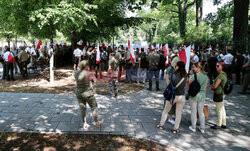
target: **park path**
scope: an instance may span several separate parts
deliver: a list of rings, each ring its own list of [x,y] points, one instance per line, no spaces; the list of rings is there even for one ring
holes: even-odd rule
[[[190,108],[188,100],[185,104],[180,127],[181,132],[174,136],[171,131],[174,126],[169,123],[165,123],[166,130],[157,130],[155,127],[160,121],[163,104],[163,97],[162,92],[164,88],[164,81],[161,81],[161,91],[157,92],[149,92],[145,89],[135,94],[121,95],[116,99],[108,96],[96,95],[99,111],[99,117],[105,120],[104,124],[99,128],[95,128],[92,124],[91,112],[88,106],[87,111],[87,122],[92,125],[87,131],[81,129],[81,121],[78,103],[75,95],[49,94],[15,93],[0,92],[0,130],[10,132],[35,132],[42,133],[46,132],[57,133],[71,133],[94,134],[119,134],[148,139],[158,142],[164,145],[174,145],[176,150],[191,150],[195,149],[202,150],[245,150],[250,149],[250,102],[250,95],[239,95],[235,92],[240,89],[239,85],[234,87],[234,91],[231,95],[226,97],[227,124],[229,128],[225,130],[218,130],[214,131],[209,128],[210,124],[216,122],[216,117],[215,106],[211,99],[213,93],[208,89],[207,94],[206,104],[208,104],[210,112],[209,118],[206,122],[206,133],[202,134],[198,131],[194,134],[187,128],[190,124]]]

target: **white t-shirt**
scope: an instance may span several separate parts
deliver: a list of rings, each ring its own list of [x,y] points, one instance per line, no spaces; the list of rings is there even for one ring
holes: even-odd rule
[[[27,51],[31,54],[29,55],[36,56],[37,55],[36,52],[34,48],[32,48]]]
[[[83,53],[78,47],[77,49],[75,49],[73,54],[74,54],[75,57],[80,57],[84,54]]]
[[[5,52],[3,57],[4,61],[8,62],[8,57],[10,53],[14,58],[13,54],[12,54],[8,51],[6,52]]]
[[[232,54],[230,53],[229,53],[223,57],[223,59],[226,65],[227,64],[232,64],[234,58]]]
[[[83,56],[86,56],[86,47],[85,49],[84,47],[82,52]]]
[[[199,61],[199,59],[197,55],[196,54],[193,58],[193,63],[198,63]]]

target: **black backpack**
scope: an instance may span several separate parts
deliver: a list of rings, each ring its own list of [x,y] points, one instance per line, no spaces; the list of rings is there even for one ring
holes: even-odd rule
[[[227,95],[231,93],[233,88],[233,83],[231,79],[227,78],[227,81],[224,87],[223,88],[221,82],[220,84],[223,89],[225,95],[226,93]]]
[[[197,75],[195,73],[194,77],[195,75],[195,80],[191,83],[188,91],[189,96],[195,97],[200,91],[201,86],[200,85],[200,84],[197,79]]]

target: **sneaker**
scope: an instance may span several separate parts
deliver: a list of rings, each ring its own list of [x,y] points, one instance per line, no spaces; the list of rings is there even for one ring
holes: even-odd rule
[[[176,122],[172,119],[173,120],[168,119],[168,122],[172,124],[173,126],[175,123]]]
[[[196,132],[196,128],[195,130],[192,126],[189,126],[189,128],[192,132]]]
[[[85,123],[83,125],[83,130],[87,130],[90,126],[89,124]]]
[[[212,129],[220,129],[220,127],[216,125],[209,127]]]
[[[151,91],[152,91],[152,88],[149,88],[146,90]]]
[[[205,133],[204,129],[199,128],[199,129],[201,133]]]

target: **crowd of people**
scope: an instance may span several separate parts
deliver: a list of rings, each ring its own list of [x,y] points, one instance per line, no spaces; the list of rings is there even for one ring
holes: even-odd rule
[[[210,127],[213,129],[226,129],[226,112],[224,104],[225,90],[226,85],[232,80],[232,73],[235,72],[236,76],[236,84],[243,84],[241,94],[245,94],[249,84],[250,66],[250,58],[248,53],[243,54],[238,50],[235,56],[231,54],[231,46],[227,47],[226,54],[219,50],[218,45],[213,50],[210,46],[200,51],[191,50],[191,65],[188,74],[185,69],[185,64],[178,55],[178,52],[184,47],[170,49],[170,53],[169,57],[164,56],[164,51],[161,49],[147,49],[145,52],[144,49],[135,49],[135,57],[132,61],[129,49],[121,47],[119,48],[115,48],[114,51],[108,51],[105,49],[100,48],[101,52],[101,60],[100,64],[96,64],[97,48],[85,47],[82,52],[79,48],[74,51],[75,59],[76,57],[75,67],[76,71],[79,62],[80,71],[77,71],[75,75],[77,83],[76,96],[85,97],[85,99],[78,98],[79,104],[83,102],[84,106],[80,105],[83,112],[86,110],[86,103],[91,102],[94,118],[98,125],[104,121],[97,121],[98,114],[96,113],[97,109],[97,105],[93,107],[96,102],[94,98],[93,87],[89,85],[85,87],[86,91],[81,88],[79,77],[87,83],[94,79],[89,80],[86,70],[93,70],[96,74],[95,78],[98,77],[98,72],[105,70],[115,72],[113,76],[114,78],[109,80],[110,85],[111,96],[114,91],[117,98],[117,87],[115,83],[117,81],[121,81],[121,75],[125,70],[126,76],[125,82],[139,82],[144,83],[148,81],[149,85],[147,90],[152,91],[152,82],[156,81],[156,90],[159,91],[159,82],[166,77],[166,82],[168,86],[171,82],[175,92],[171,99],[165,102],[160,123],[157,127],[159,129],[163,129],[163,125],[169,115],[169,122],[174,124],[173,134],[180,132],[179,128],[183,107],[187,99],[190,99],[191,113],[191,121],[192,125],[188,127],[192,132],[196,132],[197,114],[197,110],[200,121],[200,125],[199,129],[201,133],[205,133],[205,122],[204,107],[207,87],[214,91],[213,99],[216,104],[216,108],[218,119],[217,124]],[[188,98],[185,94],[185,88],[188,87],[194,92],[196,88],[197,93],[193,94],[188,92]],[[85,121],[82,127],[86,128],[88,125]],[[88,99],[88,95],[91,90],[91,99]],[[82,115],[82,119],[86,118],[85,113]],[[233,67],[237,67],[237,70],[233,71]],[[102,71],[99,75],[102,79]],[[164,64],[167,60],[168,65]],[[84,73],[82,76],[79,72]],[[172,120],[174,116],[176,120]],[[115,89],[112,89],[112,84]],[[84,61],[80,62],[82,58]]]
[[[148,91],[153,91],[153,82],[155,82],[156,91],[160,91],[160,81],[166,78],[166,86],[172,85],[172,89],[174,89],[174,93],[170,100],[165,99],[164,108],[162,114],[161,120],[157,128],[162,130],[164,124],[168,117],[168,121],[174,125],[173,134],[180,132],[179,127],[181,120],[181,116],[184,105],[187,99],[190,100],[191,112],[191,121],[192,125],[188,128],[193,132],[196,132],[197,112],[198,111],[200,122],[199,130],[203,133],[205,132],[205,118],[203,110],[204,108],[207,87],[214,91],[213,99],[216,104],[216,109],[218,117],[217,125],[211,126],[212,129],[227,128],[226,123],[226,112],[224,104],[225,91],[224,90],[228,83],[233,81],[232,73],[236,73],[235,84],[242,85],[242,90],[238,93],[246,95],[250,79],[250,57],[248,53],[243,53],[240,51],[236,51],[236,54],[232,54],[232,47],[228,46],[226,52],[221,51],[217,44],[214,48],[210,47],[202,47],[201,50],[192,49],[190,60],[190,68],[188,73],[185,68],[185,64],[180,58],[179,53],[186,46],[174,47],[169,49],[169,55],[165,56],[163,48],[144,49],[134,48],[135,58],[131,58],[131,54],[130,49],[122,46],[113,48],[109,47],[84,46],[79,46],[73,51],[65,47],[56,46],[54,50],[56,67],[63,66],[67,64],[74,64],[76,84],[76,95],[80,105],[83,122],[83,128],[85,129],[89,126],[85,121],[86,103],[90,104],[93,114],[96,127],[103,123],[103,120],[98,120],[97,104],[94,95],[94,89],[91,82],[107,77],[108,77],[110,92],[114,97],[118,97],[118,91],[117,82],[123,82],[130,83],[134,82],[141,83],[148,83]],[[14,46],[12,49],[6,47],[1,51],[1,62],[4,68],[3,79],[10,80],[14,80],[13,75],[13,71],[17,72],[15,65],[20,68],[23,77],[27,76],[27,65],[35,60],[47,59],[50,55],[50,52],[36,50],[34,46],[26,49],[21,47],[18,52]],[[185,88],[189,88],[188,95],[185,95]],[[126,78],[122,79],[124,73]],[[14,57],[14,61],[9,61]]]

